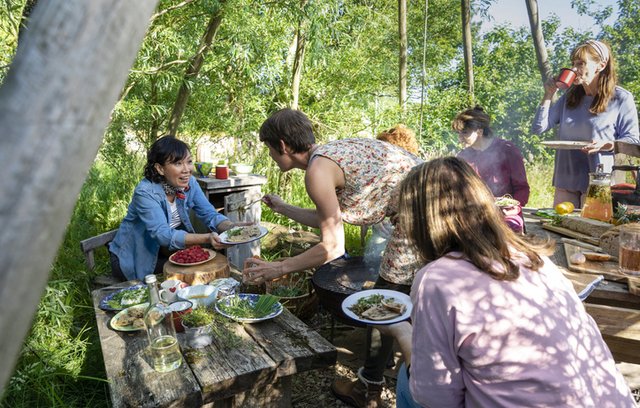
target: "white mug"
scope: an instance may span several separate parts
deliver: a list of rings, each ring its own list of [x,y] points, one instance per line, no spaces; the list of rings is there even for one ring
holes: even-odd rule
[[[171,303],[178,299],[177,295],[177,291],[182,288],[189,285],[179,280],[172,279],[164,281],[161,285],[161,289],[162,288],[159,292],[160,297],[164,302]]]

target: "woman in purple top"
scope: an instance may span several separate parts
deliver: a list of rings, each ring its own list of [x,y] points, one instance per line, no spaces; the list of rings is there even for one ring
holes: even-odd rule
[[[593,320],[587,313],[571,284],[544,254],[552,252],[553,242],[532,244],[506,227],[489,190],[471,167],[458,158],[448,157],[434,160],[415,167],[400,185],[399,228],[406,232],[425,265],[416,275],[411,291],[412,308],[411,321],[380,327],[381,331],[395,336],[410,366],[407,373],[411,399],[399,377],[398,406],[455,407],[636,407],[631,394]]]
[[[616,85],[617,79],[614,60],[608,45],[599,41],[589,40],[574,49],[571,54],[572,68],[577,75],[572,87],[551,107],[551,100],[558,89],[553,78],[549,79],[544,86],[545,92],[532,124],[532,133],[539,134],[557,126],[557,139],[562,140],[587,141],[592,142],[581,150],[560,150],[556,152],[553,182],[555,188],[554,205],[564,201],[570,201],[577,207],[582,207],[589,182],[588,173],[595,171],[598,164],[602,163],[606,172],[610,172],[613,164],[613,153],[614,141],[618,140],[634,143],[639,143],[638,115],[632,94],[624,89]]]

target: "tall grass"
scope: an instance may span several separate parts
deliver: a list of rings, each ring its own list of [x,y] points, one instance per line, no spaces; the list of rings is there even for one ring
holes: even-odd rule
[[[131,160],[120,163],[117,171],[99,161],[91,168],[80,194],[62,245],[52,268],[50,280],[41,300],[30,331],[19,356],[15,371],[0,401],[1,407],[101,407],[110,405],[104,366],[90,293],[92,280],[97,274],[110,274],[106,251],[96,254],[96,269],[88,272],[79,245],[79,241],[117,227],[124,215],[134,187],[142,175],[141,162]],[[269,177],[262,191],[280,194],[289,203],[310,208],[312,204],[304,188],[303,171],[293,171],[285,177],[266,155],[261,155],[256,164],[256,171]],[[550,206],[553,194],[550,182],[553,165],[543,162],[534,162],[527,166],[531,191],[530,206]],[[348,252],[353,255],[362,254],[359,227],[347,225],[345,229]],[[303,228],[293,221],[265,209],[262,219],[295,228]]]

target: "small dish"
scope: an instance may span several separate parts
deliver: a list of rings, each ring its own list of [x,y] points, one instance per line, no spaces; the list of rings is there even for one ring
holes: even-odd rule
[[[177,296],[178,298],[192,303],[194,309],[198,307],[207,307],[215,302],[218,288],[210,285],[194,285],[177,290]]]

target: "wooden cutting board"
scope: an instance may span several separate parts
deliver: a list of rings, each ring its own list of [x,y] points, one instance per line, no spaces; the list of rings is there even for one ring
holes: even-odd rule
[[[209,261],[200,265],[188,266],[179,266],[167,261],[164,266],[163,270],[165,279],[177,279],[187,283],[190,285],[207,284],[215,279],[229,277],[230,273],[228,258],[219,252],[215,257]]]
[[[574,231],[561,227],[556,226],[549,223],[542,224],[542,228],[556,233],[586,242],[590,244],[598,246],[599,244],[599,239],[579,232]]]
[[[602,275],[608,280],[617,281],[623,281],[627,282],[628,277],[620,272],[619,267],[617,262],[609,261],[598,262],[596,261],[587,261],[581,264],[573,264],[568,261],[575,252],[583,252],[583,249],[565,242],[564,245],[565,254],[568,262],[568,266],[571,271],[593,274]]]

